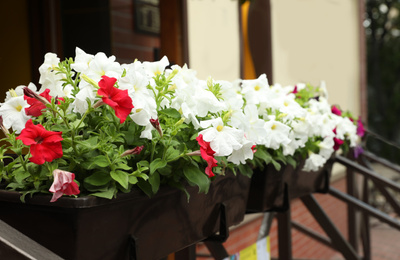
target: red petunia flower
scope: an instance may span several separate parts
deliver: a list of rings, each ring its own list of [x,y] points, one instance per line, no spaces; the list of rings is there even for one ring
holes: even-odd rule
[[[210,146],[210,142],[207,142],[203,140],[203,136],[200,134],[196,139],[198,142],[200,146],[201,157],[206,161],[208,165],[205,170],[206,175],[209,177],[212,177],[216,175],[212,172],[212,168],[217,166],[217,162],[219,162],[214,158],[215,150],[214,152]]]
[[[33,124],[32,119],[27,121],[24,129],[20,132],[22,133],[16,138],[21,140],[24,144],[30,146],[30,152],[33,156],[28,159],[32,162],[36,164],[43,164],[45,161],[50,162],[57,158],[61,158],[63,154],[61,142],[63,139],[61,136],[63,132],[59,132],[47,131],[41,124],[35,125]]]
[[[112,107],[115,111],[115,115],[120,119],[120,123],[124,122],[134,106],[133,107],[132,100],[128,94],[128,90],[121,90],[113,86],[117,80],[116,78],[111,78],[103,75],[101,80],[98,82],[100,88],[97,92],[98,96],[102,96],[102,101]]]
[[[53,196],[50,202],[54,202],[55,201],[63,195],[77,195],[80,193],[79,188],[76,182],[74,182],[75,176],[75,174],[73,173],[57,169],[53,171],[54,180],[52,185],[49,190],[49,191],[53,193]]]

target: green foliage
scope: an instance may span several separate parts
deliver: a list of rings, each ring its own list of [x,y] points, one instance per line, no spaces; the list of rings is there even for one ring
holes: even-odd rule
[[[373,135],[369,136],[366,143],[368,149],[374,153],[384,157],[394,162],[399,163],[400,151],[399,147],[400,141],[400,135],[398,130],[400,126],[400,122],[398,116],[400,112],[400,78],[400,38],[398,34],[400,27],[400,17],[394,14],[400,11],[400,1],[375,0],[368,0],[366,3],[366,18],[364,23],[367,43],[367,60],[368,104],[368,129],[384,138],[377,138]],[[383,140],[389,140],[389,142],[381,141]],[[393,146],[390,142],[397,144]]]

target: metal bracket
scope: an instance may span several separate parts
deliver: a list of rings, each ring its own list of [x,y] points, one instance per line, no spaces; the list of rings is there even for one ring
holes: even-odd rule
[[[132,235],[130,235],[129,240],[129,260],[137,260],[137,238]]]
[[[215,242],[217,242],[222,243],[226,241],[229,236],[229,229],[227,224],[226,211],[226,205],[223,203],[221,203],[220,206],[220,223],[219,230],[218,234],[215,234],[205,239],[204,241]]]

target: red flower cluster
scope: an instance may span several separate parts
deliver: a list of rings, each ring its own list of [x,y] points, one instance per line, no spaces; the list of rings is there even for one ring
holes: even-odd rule
[[[120,120],[121,125],[126,119],[129,114],[134,107],[132,103],[132,99],[128,96],[128,90],[121,90],[113,86],[117,80],[116,78],[111,78],[104,75],[98,84],[100,88],[97,92],[98,96],[102,96],[102,101],[110,106],[114,109],[116,115]]]
[[[63,139],[61,136],[63,132],[59,132],[47,131],[41,124],[35,125],[33,124],[32,119],[27,121],[24,129],[20,132],[22,133],[16,138],[21,140],[24,144],[30,146],[30,152],[32,156],[28,159],[32,162],[38,164],[43,164],[45,161],[50,162],[57,158],[61,158],[63,154],[61,142]]]
[[[201,157],[206,161],[208,165],[205,170],[205,172],[208,177],[212,177],[216,175],[212,172],[212,168],[217,166],[217,161],[214,157],[215,151],[214,152],[210,146],[210,142],[207,142],[203,140],[203,136],[200,134],[196,139],[200,146]]]

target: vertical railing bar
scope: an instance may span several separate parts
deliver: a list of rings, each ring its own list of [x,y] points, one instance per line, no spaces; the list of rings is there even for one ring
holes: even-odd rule
[[[300,198],[305,206],[307,207],[308,211],[312,214],[314,218],[325,232],[330,238],[334,247],[338,249],[338,250],[347,260],[356,259],[361,259],[361,257],[357,255],[356,251],[352,247],[346,240],[332,222],[318,203],[312,194],[308,195]]]
[[[361,227],[361,234],[363,246],[364,260],[370,260],[371,258],[371,250],[370,229],[370,220],[369,216],[367,212],[362,212]],[[369,202],[369,195],[368,178],[364,176],[363,187],[363,202],[368,204]]]
[[[357,221],[357,211],[353,205],[351,204],[347,204],[347,216],[348,224],[347,226],[348,230],[349,242],[357,253],[358,250],[358,239],[359,235]],[[356,184],[355,181],[355,173],[353,169],[347,167],[346,172],[346,179],[347,193],[352,196],[357,198],[358,197]]]
[[[283,212],[279,212],[276,214],[278,225],[278,249],[279,259],[292,260],[292,251],[291,230],[291,220],[290,207],[287,211]]]

